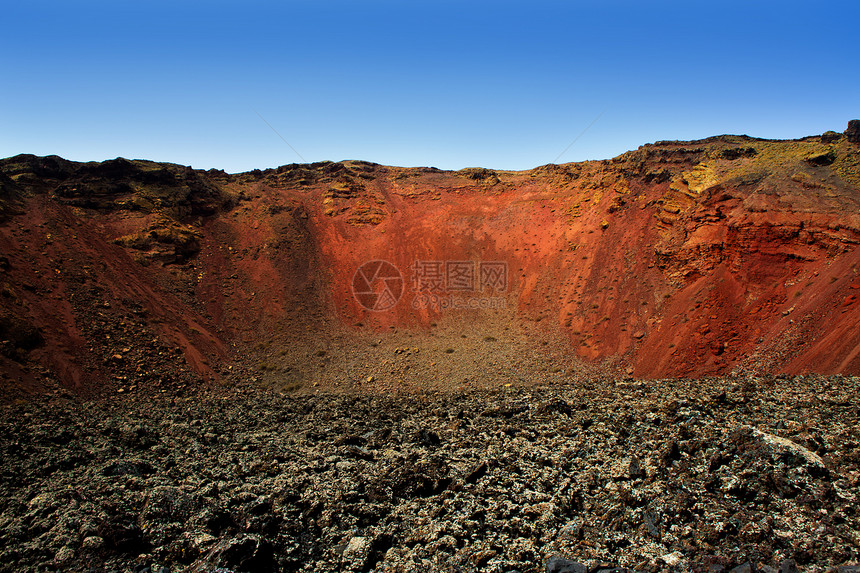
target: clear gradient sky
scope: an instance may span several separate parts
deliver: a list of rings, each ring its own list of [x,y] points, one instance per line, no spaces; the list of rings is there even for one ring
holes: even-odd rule
[[[706,2],[576,1],[324,1],[67,1],[15,0],[3,3],[0,42],[0,157],[21,153],[54,154],[80,161],[126,157],[158,160],[235,172],[303,161],[259,116],[263,116],[306,161],[360,159],[391,165],[525,169],[546,163],[608,158],[648,142],[734,133],[770,138],[792,138],[846,128],[847,120],[860,117],[860,2],[734,1]],[[599,119],[558,159],[559,154],[599,115]]]

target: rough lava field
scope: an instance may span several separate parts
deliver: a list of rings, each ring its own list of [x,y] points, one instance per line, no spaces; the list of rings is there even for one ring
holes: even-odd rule
[[[844,131],[788,141],[725,135],[698,141],[653,143],[609,160],[545,166],[521,172],[390,167],[359,161],[296,164],[238,174],[122,158],[95,164],[21,154],[0,161],[0,570],[99,572],[457,571],[583,573],[618,571],[860,572],[858,384],[860,380],[860,120]]]

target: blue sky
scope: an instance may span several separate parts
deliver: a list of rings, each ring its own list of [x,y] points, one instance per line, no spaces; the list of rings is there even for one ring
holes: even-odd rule
[[[0,37],[0,157],[20,153],[55,154],[78,161],[124,157],[153,159],[233,172],[303,161],[259,116],[263,117],[306,161],[360,159],[391,165],[525,169],[551,162],[599,115],[598,120],[556,162],[608,158],[648,142],[735,133],[772,138],[791,138],[845,128],[848,120],[860,117],[860,46],[856,34],[860,2],[632,2],[609,0],[598,2],[339,1],[188,1],[113,2],[16,0],[3,7],[4,32]]]

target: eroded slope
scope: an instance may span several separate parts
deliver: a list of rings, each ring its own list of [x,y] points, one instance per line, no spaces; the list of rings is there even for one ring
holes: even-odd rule
[[[178,376],[186,382],[254,377],[285,388],[374,386],[387,389],[548,382],[603,370],[645,378],[746,372],[860,372],[860,306],[857,302],[860,228],[860,157],[856,124],[847,130],[793,141],[772,141],[727,135],[694,142],[659,142],[607,161],[545,166],[523,172],[388,167],[357,161],[295,165],[234,175],[138,160],[80,164],[53,157],[18,156],[0,161],[0,283],[2,287],[2,371],[9,387],[29,388],[46,378],[77,389],[174,384]],[[387,261],[400,278],[356,283],[356,271],[373,259]],[[504,276],[482,274],[485,266],[502,265]],[[448,276],[446,262],[459,274]]]

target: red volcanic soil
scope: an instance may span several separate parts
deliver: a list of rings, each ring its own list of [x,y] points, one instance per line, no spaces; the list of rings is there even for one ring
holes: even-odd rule
[[[856,128],[787,142],[725,135],[694,142],[658,142],[606,161],[544,166],[521,172],[390,167],[355,161],[291,165],[234,175],[138,160],[74,163],[55,157],[17,156],[0,161],[0,380],[7,395],[60,388],[82,393],[158,388],[175,390],[202,380],[214,385],[249,379],[286,390],[367,387],[389,390],[550,382],[604,374],[645,378],[778,373],[860,373],[860,153]]]

